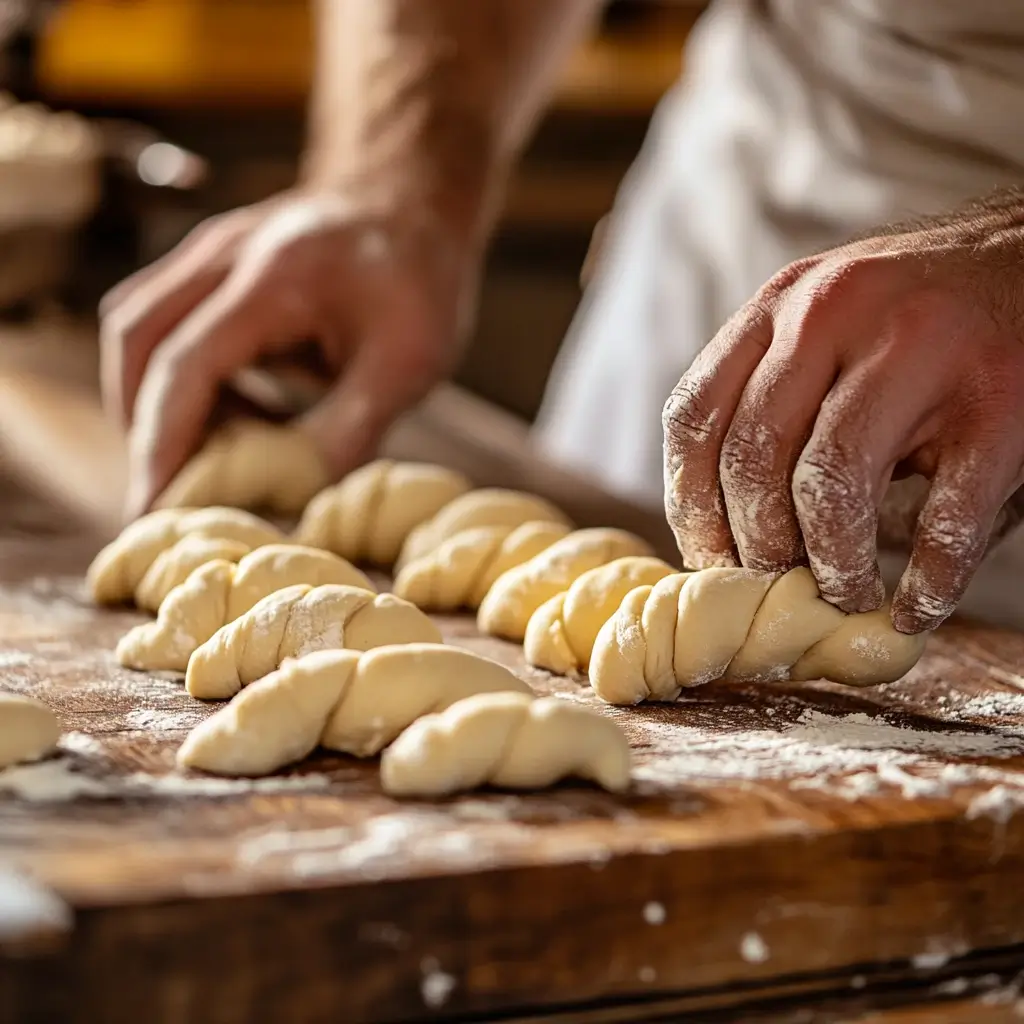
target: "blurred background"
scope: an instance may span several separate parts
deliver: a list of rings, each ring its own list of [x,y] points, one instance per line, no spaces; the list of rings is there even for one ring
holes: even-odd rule
[[[0,371],[38,370],[58,379],[95,382],[95,305],[102,292],[130,271],[164,253],[210,213],[255,201],[293,183],[302,145],[313,50],[311,12],[307,0],[1,0],[0,123],[0,297]],[[457,380],[465,387],[528,421],[534,416],[553,359],[579,298],[579,273],[595,223],[611,208],[617,186],[638,150],[656,101],[678,76],[684,40],[703,4],[621,0],[608,4],[598,33],[578,51],[511,187],[489,265],[476,334]],[[14,439],[26,387],[0,375],[0,459],[30,464],[46,454],[35,437]],[[85,408],[76,421],[71,395],[66,410],[84,452],[103,442]]]

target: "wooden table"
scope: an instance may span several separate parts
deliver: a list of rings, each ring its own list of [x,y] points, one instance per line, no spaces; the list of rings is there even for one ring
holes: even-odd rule
[[[188,697],[177,678],[124,671],[112,660],[112,646],[138,615],[94,610],[84,599],[80,577],[95,542],[83,537],[0,542],[0,687],[40,696],[59,712],[66,729],[58,758],[0,774],[0,856],[11,873],[0,880],[0,1021],[290,1022],[467,1019],[578,1021],[701,1020],[981,1021],[1014,1019],[1015,973],[1024,967],[1024,746],[1021,636],[959,623],[940,631],[907,681],[856,693],[827,684],[704,688],[671,707],[607,710],[628,730],[635,750],[635,787],[624,799],[572,784],[535,796],[482,792],[437,803],[392,801],[379,791],[376,763],[323,754],[267,780],[219,780],[176,773],[172,756],[188,729],[211,710]],[[469,618],[442,619],[447,638],[506,662],[538,690],[596,705],[585,684],[527,669],[517,647],[478,636]]]

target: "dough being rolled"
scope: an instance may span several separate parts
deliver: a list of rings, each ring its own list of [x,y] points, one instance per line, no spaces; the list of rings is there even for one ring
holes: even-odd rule
[[[0,769],[19,763],[38,760],[55,750],[62,729],[57,718],[47,705],[35,699],[11,693],[0,692]]]
[[[514,528],[528,522],[552,522],[569,526],[569,521],[560,510],[544,499],[528,493],[496,488],[476,489],[457,498],[444,507],[431,519],[418,526],[408,535],[396,564],[396,571],[432,552],[448,539],[466,530],[484,527],[503,527]]]
[[[295,532],[295,539],[300,543],[333,551],[354,562],[364,561],[387,567],[394,563],[407,536],[415,527],[433,517],[440,509],[471,488],[470,482],[461,474],[438,465],[398,462],[382,459],[370,463],[351,473],[339,483],[320,492],[310,501]]]
[[[126,527],[118,537],[99,552],[88,569],[86,579],[93,598],[97,603],[106,605],[123,603],[132,599],[141,581],[161,554],[188,536],[238,542],[252,549],[285,540],[281,531],[250,513],[231,508],[213,507],[200,509],[167,509],[150,513]]]
[[[615,560],[584,573],[566,590],[542,604],[529,619],[524,640],[524,653],[529,664],[565,675],[588,669],[593,647],[601,627],[617,610],[626,594],[638,586],[653,584],[678,570],[656,557],[630,556]]]
[[[506,571],[534,557],[570,532],[570,526],[554,522],[528,522],[517,527],[499,526],[474,528],[457,533],[423,556],[405,565],[395,580],[394,592],[422,608],[439,611],[451,611],[461,607],[476,609],[496,579]]]
[[[222,506],[263,510],[288,515],[300,512],[314,495],[328,484],[330,477],[310,437],[297,427],[279,425],[255,419],[240,419],[228,423],[213,434],[202,449],[186,464],[154,503],[159,508]]]
[[[157,612],[164,599],[176,587],[185,581],[194,570],[210,561],[222,560],[236,563],[252,550],[249,546],[239,541],[195,535],[188,535],[169,548],[159,554],[143,577],[135,591],[134,600],[137,607],[153,613]]]
[[[623,530],[607,528],[593,528],[572,532],[530,560],[506,572],[495,581],[480,606],[477,621],[482,632],[520,642],[524,639],[529,619],[542,604],[569,588],[583,573],[611,561],[627,556],[648,556],[652,554],[650,546],[638,537]]]
[[[322,651],[288,662],[273,673],[247,687],[227,705],[191,731],[177,755],[179,765],[227,775],[263,775],[304,757],[318,745],[364,757],[376,754],[419,716],[445,708],[472,693],[503,691],[529,694],[529,688],[505,667],[464,650],[433,644],[411,644],[381,648],[362,654],[350,651]]]
[[[590,680],[597,695],[614,704],[632,704],[646,699],[674,701],[682,688],[696,686],[721,678],[743,681],[802,680],[823,678],[858,687],[900,679],[918,660],[924,648],[925,635],[905,636],[893,629],[887,607],[868,613],[847,615],[820,598],[814,577],[805,566],[780,575],[746,569],[716,568],[667,576],[652,586],[642,586],[627,594],[617,612],[602,627],[591,655]]]
[[[240,688],[274,671],[287,659],[322,650],[345,649],[364,651],[381,646],[412,643],[441,643],[442,637],[436,625],[415,606],[390,594],[377,595],[359,587],[333,585],[317,586],[295,585],[276,591],[211,636],[189,659],[186,674],[186,688],[194,698],[221,699],[233,696]]]
[[[245,556],[236,565],[223,559],[205,563],[191,573],[185,581],[169,593],[161,605],[156,621],[135,627],[118,643],[117,656],[120,664],[137,669],[184,671],[193,652],[226,624],[232,622],[271,593],[299,583],[315,586],[328,583],[342,584],[372,593],[373,585],[365,575],[345,560],[328,552],[292,545],[264,545]]]
[[[531,700],[528,696],[512,693],[490,693],[466,698],[439,713],[419,718],[382,754],[381,775],[384,791],[394,796],[433,797],[476,788],[488,784],[503,788],[530,790],[544,788],[571,775],[592,781],[615,793],[628,789],[630,774],[630,752],[627,738],[615,722],[588,708],[552,697]]]

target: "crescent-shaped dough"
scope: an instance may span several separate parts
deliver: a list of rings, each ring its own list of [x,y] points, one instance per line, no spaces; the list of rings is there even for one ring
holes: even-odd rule
[[[351,473],[339,483],[320,492],[310,501],[295,532],[295,539],[300,543],[333,551],[354,562],[364,561],[381,566],[390,566],[396,559],[403,543],[410,532],[460,495],[470,490],[471,484],[462,474],[438,465],[398,462],[382,459],[370,463]]]
[[[917,662],[924,648],[925,636],[900,634],[892,627],[887,606],[874,612],[846,615],[820,598],[811,570],[801,567],[781,575],[745,569],[714,568],[665,577],[653,586],[642,586],[628,593],[616,613],[602,627],[593,649],[589,676],[596,694],[613,704],[631,704],[647,699],[673,701],[682,689],[722,678],[744,681],[800,680],[824,678],[856,687],[898,680]]]
[[[321,650],[346,649],[364,651],[383,646],[412,643],[441,643],[442,637],[436,625],[417,607],[390,594],[376,595],[367,590],[349,586],[330,585],[314,587],[301,585],[288,587],[269,595],[237,619],[220,629],[191,655],[186,672],[186,688],[192,696],[205,699],[223,699],[233,696],[241,688],[277,669],[285,660]]]
[[[381,766],[382,788],[391,795],[410,797],[436,797],[489,784],[506,789],[541,789],[571,775],[592,781],[615,793],[628,789],[630,774],[630,749],[625,735],[614,721],[590,709],[552,697],[531,700],[528,696],[512,693],[488,693],[463,699],[440,713],[419,718],[383,754]]]
[[[627,593],[638,586],[650,585],[677,571],[667,563],[654,557],[630,556],[615,560],[584,573],[566,590],[545,602],[530,617],[525,633],[524,652],[529,664],[563,675],[587,670],[594,644],[601,627],[616,611]]]
[[[236,541],[252,549],[284,540],[284,535],[277,528],[247,512],[232,508],[213,507],[198,509],[167,509],[150,513],[126,527],[118,537],[99,552],[88,569],[86,579],[94,600],[103,605],[124,603],[132,599],[141,581],[159,556],[187,536]]]
[[[408,564],[423,557],[457,534],[470,529],[485,527],[517,527],[527,522],[542,521],[569,525],[569,521],[561,511],[544,499],[532,494],[497,488],[485,488],[472,491],[457,498],[445,506],[431,519],[416,527],[407,537],[395,567],[399,572]]]
[[[451,611],[461,607],[476,609],[496,579],[506,571],[534,557],[570,532],[570,526],[554,522],[527,522],[518,527],[498,526],[465,530],[447,539],[435,549],[403,567],[394,582],[394,592],[422,608],[440,611]]]
[[[207,562],[192,572],[186,581],[170,592],[160,606],[156,621],[135,627],[123,637],[116,650],[119,663],[132,668],[184,671],[191,654],[225,624],[232,622],[267,596],[282,588],[301,583],[313,586],[330,583],[355,587],[372,594],[374,587],[365,575],[345,560],[328,552],[288,544],[263,546],[243,557],[236,565],[225,560]]]
[[[213,434],[204,446],[180,471],[155,502],[157,508],[213,505],[266,510],[287,515],[299,513],[312,497],[329,482],[330,476],[310,437],[296,427],[282,426],[254,419],[240,419],[228,423]]]
[[[143,610],[156,613],[166,596],[176,587],[185,581],[193,571],[208,562],[218,559],[236,563],[252,549],[240,541],[196,535],[187,535],[171,547],[160,553],[146,572],[135,591],[134,599],[136,606]]]
[[[477,620],[479,629],[484,633],[522,642],[530,617],[543,603],[569,588],[575,580],[585,572],[616,559],[631,555],[648,556],[652,554],[651,546],[638,537],[623,530],[607,528],[592,528],[572,532],[530,560],[506,572],[496,580],[480,605]]]
[[[54,750],[61,733],[60,723],[48,706],[38,700],[17,694],[0,692],[0,769],[19,763],[38,760]]]
[[[192,730],[176,756],[179,765],[227,775],[263,775],[306,756],[318,745],[364,757],[376,754],[419,716],[442,709],[473,693],[504,691],[529,694],[529,688],[505,667],[465,650],[431,643],[384,647],[362,654],[350,651],[322,651],[285,663],[281,668],[244,689],[230,703]]]

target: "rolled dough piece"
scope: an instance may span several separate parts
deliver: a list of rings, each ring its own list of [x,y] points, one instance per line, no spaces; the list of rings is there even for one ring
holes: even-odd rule
[[[417,526],[433,517],[440,509],[470,489],[470,482],[462,474],[438,465],[399,462],[383,459],[372,462],[348,475],[341,482],[322,491],[310,501],[295,532],[295,540],[300,543],[333,551],[352,561],[388,566],[394,563],[407,536]]]
[[[823,678],[860,687],[898,680],[916,664],[925,646],[925,635],[906,636],[892,628],[887,606],[874,612],[846,615],[821,599],[811,571],[802,566],[783,575],[744,569],[714,568],[668,576],[652,586],[639,587],[627,594],[617,612],[603,625],[593,648],[589,678],[597,695],[614,704],[632,704],[646,699],[674,701],[683,687],[692,687],[721,678],[745,681]]]
[[[545,788],[570,775],[586,779],[617,793],[628,788],[630,776],[630,749],[625,735],[614,721],[588,708],[553,697],[534,699],[517,693],[489,693],[465,698],[440,712],[417,719],[383,754],[381,766],[382,788],[390,795],[408,797],[436,797],[489,784],[503,788],[528,790]]]
[[[37,760],[52,752],[56,747],[61,731],[60,723],[48,706],[35,699],[11,693],[0,692],[0,770],[19,763]]]
[[[211,561],[222,560],[236,563],[252,550],[249,546],[239,541],[195,535],[188,535],[166,550],[159,554],[143,577],[135,591],[135,605],[141,609],[155,613],[169,593],[187,579],[195,569]]]

